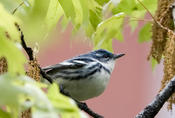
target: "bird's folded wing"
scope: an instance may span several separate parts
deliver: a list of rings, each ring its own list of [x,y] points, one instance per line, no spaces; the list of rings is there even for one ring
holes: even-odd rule
[[[100,65],[92,62],[86,63],[82,61],[76,60],[71,61],[73,60],[69,61],[65,61],[59,64],[54,65],[43,68],[42,69],[54,79],[57,78],[62,78],[72,80],[78,79],[87,78],[87,76],[91,75],[98,71],[99,71],[99,69]]]

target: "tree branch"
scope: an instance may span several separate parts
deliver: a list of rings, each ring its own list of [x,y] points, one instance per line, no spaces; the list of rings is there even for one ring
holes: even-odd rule
[[[24,49],[28,55],[29,59],[30,60],[34,60],[33,54],[33,50],[29,47],[28,48],[24,40],[24,36],[22,30],[21,32],[21,44]]]
[[[27,46],[25,40],[24,41],[24,36],[22,31],[17,23],[15,23],[16,28],[17,27],[21,34],[20,38],[21,40],[21,44],[23,48],[26,52],[28,56],[30,61],[35,59],[34,58],[34,57],[32,48]],[[41,68],[42,67],[39,67],[40,71],[40,74],[51,83],[53,83],[51,77],[44,72]]]
[[[87,104],[82,102],[76,101],[77,104],[79,108],[87,113],[94,118],[104,118],[104,117],[92,111],[87,105]]]
[[[20,38],[21,40],[21,44],[22,46],[26,52],[29,58],[29,60],[34,60],[33,52],[32,48],[28,47],[27,46],[24,40],[24,35],[22,31],[17,23],[15,23],[15,25],[20,32],[21,34]]]
[[[175,76],[166,86],[155,98],[150,104],[143,109],[144,110],[140,112],[136,117],[137,118],[154,118],[159,111],[162,107],[164,104],[175,91]]]

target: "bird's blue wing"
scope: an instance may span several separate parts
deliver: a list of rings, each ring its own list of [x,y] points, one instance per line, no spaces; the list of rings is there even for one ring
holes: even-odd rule
[[[86,58],[78,58],[76,59],[68,60],[63,62],[59,64],[53,65],[43,68],[42,69],[49,75],[54,79],[58,78],[62,78],[71,80],[75,80],[76,78],[76,80],[80,79],[87,78],[87,76],[91,75],[98,71],[100,71],[101,65],[98,63],[94,63],[94,61],[90,59]]]

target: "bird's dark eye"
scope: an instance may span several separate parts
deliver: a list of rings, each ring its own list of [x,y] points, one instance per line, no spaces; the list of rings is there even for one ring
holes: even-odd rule
[[[104,58],[108,58],[108,56],[107,55],[103,55]]]

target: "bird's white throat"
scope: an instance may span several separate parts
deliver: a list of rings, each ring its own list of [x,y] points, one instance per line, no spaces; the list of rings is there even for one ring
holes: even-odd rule
[[[106,69],[107,67],[108,71],[109,69],[111,74],[115,66],[115,60],[110,60],[110,61],[103,63],[105,62],[100,62],[98,63],[102,64]]]

